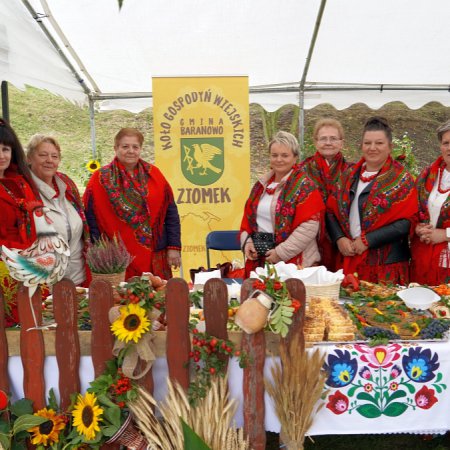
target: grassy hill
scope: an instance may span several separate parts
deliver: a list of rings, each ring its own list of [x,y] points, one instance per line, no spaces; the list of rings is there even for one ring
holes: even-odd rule
[[[23,92],[10,85],[9,91],[11,123],[25,146],[33,133],[51,134],[59,140],[62,148],[62,169],[81,184],[88,174],[84,166],[91,158],[91,137],[88,108],[75,105],[45,91],[29,88]],[[346,133],[345,154],[352,160],[358,159],[358,145],[361,135],[362,126],[366,118],[374,114],[382,115],[390,120],[397,138],[407,133],[413,143],[413,152],[420,169],[434,160],[439,153],[439,149],[435,132],[437,126],[450,118],[450,108],[432,102],[417,110],[410,110],[403,103],[389,103],[375,112],[363,104],[356,104],[347,109],[339,111],[330,105],[320,105],[313,109],[306,111],[306,142],[305,155],[313,152],[311,136],[312,129],[316,120],[324,116],[334,117],[342,122]],[[251,105],[250,115],[252,180],[265,171],[268,165],[267,152],[267,141],[278,128],[298,134],[298,106],[288,105],[273,113],[267,113],[258,105]],[[154,161],[152,118],[152,111],[148,109],[138,114],[134,114],[124,111],[101,112],[95,114],[98,159],[104,164],[111,160],[113,152],[113,137],[121,127],[128,126],[140,128],[145,137],[143,157],[147,160]]]

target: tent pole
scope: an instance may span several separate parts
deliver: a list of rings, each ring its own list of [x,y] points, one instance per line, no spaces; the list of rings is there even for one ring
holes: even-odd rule
[[[305,86],[308,72],[314,49],[316,41],[320,27],[323,14],[326,4],[326,0],[321,0],[321,2],[317,16],[306,60],[303,72],[302,77],[299,84],[299,124],[300,142],[302,149],[304,144],[304,106]]]
[[[5,121],[9,123],[10,122],[9,105],[8,85],[8,81],[2,81],[1,84],[1,90],[2,112],[2,117]]]
[[[91,137],[92,155],[92,159],[97,159],[96,138],[95,118],[95,114],[94,101],[90,96],[89,98],[89,111],[90,123]]]
[[[305,123],[304,102],[304,90],[299,91],[299,116],[298,120],[299,124],[299,139],[300,147],[302,154],[302,160],[303,158],[304,151],[305,129]]]
[[[54,47],[65,64],[71,72],[81,86],[87,96],[91,91],[83,79],[79,74],[73,65],[66,56],[63,51],[44,24],[42,19],[45,18],[38,14],[31,5],[28,0],[22,0],[22,2],[38,25],[41,29],[47,38]]]

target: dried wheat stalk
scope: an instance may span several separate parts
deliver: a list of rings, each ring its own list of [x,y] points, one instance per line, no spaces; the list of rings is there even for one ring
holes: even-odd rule
[[[158,420],[155,416],[152,407],[157,405],[152,396],[142,388],[138,388],[139,395],[137,400],[129,405],[137,424],[149,443],[149,448],[156,450],[184,450],[183,434],[180,417],[214,450],[249,450],[249,444],[244,438],[243,431],[229,428],[237,407],[236,402],[229,397],[227,378],[216,377],[211,386],[205,398],[200,401],[193,408],[189,403],[186,393],[181,386],[168,381],[168,393],[165,401],[158,406],[163,420]]]
[[[325,357],[318,349],[308,354],[300,342],[300,334],[295,334],[289,344],[280,343],[280,354],[281,364],[277,364],[272,367],[272,373],[273,381],[265,380],[266,390],[273,399],[277,416],[281,424],[281,438],[288,448],[302,448],[305,435],[312,423],[314,413],[321,408],[322,404],[314,411],[316,403],[322,394],[326,377],[322,370]]]

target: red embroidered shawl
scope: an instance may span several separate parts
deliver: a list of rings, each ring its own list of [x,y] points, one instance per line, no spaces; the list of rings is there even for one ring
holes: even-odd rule
[[[327,201],[328,196],[336,187],[340,183],[341,174],[350,169],[353,164],[346,162],[341,152],[336,154],[331,164],[328,164],[325,158],[317,151],[314,155],[307,158],[299,164],[299,168],[305,170],[310,179],[314,181],[319,189],[325,202]]]
[[[295,228],[305,221],[316,218],[319,220],[321,215],[324,211],[325,207],[319,191],[314,183],[298,166],[294,166],[292,173],[288,178],[278,198],[275,213],[275,240],[277,244],[281,243],[287,239]],[[259,180],[253,187],[245,206],[244,214],[241,225],[241,231],[246,231],[250,234],[258,230],[256,219],[259,201],[264,190],[264,186]]]
[[[372,185],[370,192],[363,207],[361,221],[361,231],[367,233],[400,219],[407,219],[413,222],[418,209],[416,188],[412,177],[401,164],[395,161],[389,156]],[[351,202],[350,197],[350,188],[359,176],[365,161],[363,157],[352,169],[348,174],[344,174],[342,178],[342,188],[328,198],[327,209],[335,215],[346,237],[351,239],[349,218]],[[349,272],[357,270],[358,265],[366,261],[370,250],[360,255],[344,258],[344,271]]]
[[[0,244],[12,248],[18,248],[23,249],[28,247],[35,241],[36,237],[32,214],[28,211],[26,206],[29,201],[34,201],[38,200],[32,189],[23,176],[18,173],[15,165],[11,163],[9,167],[5,172],[5,176],[0,184],[0,203],[2,210],[2,219],[0,223],[0,227],[5,227],[5,231],[0,233],[4,238]],[[17,228],[17,231],[12,229]]]
[[[439,268],[439,263],[442,251],[447,249],[447,242],[443,242],[438,244],[428,244],[421,242],[415,233],[411,243],[412,259],[411,280],[425,284],[440,284],[448,281],[450,277],[450,269],[444,268]],[[439,176],[439,171],[445,168],[446,164],[441,155],[434,163],[424,169],[417,179],[416,183],[418,195],[419,207],[419,223],[429,223],[430,219],[428,207],[428,202],[429,196]],[[436,227],[444,229],[450,227],[450,194],[442,205]]]
[[[129,174],[120,162],[115,158],[111,163],[103,167],[92,175],[85,192],[84,201],[86,206],[93,197],[95,215],[100,232],[111,237],[115,234],[119,233],[124,241],[128,250],[135,257],[126,275],[140,274],[144,271],[151,271],[151,255],[161,236],[168,205],[173,199],[173,194],[170,186],[158,168],[140,159],[133,175]]]

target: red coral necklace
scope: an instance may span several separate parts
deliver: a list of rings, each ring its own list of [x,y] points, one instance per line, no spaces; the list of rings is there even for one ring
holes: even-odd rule
[[[274,180],[275,178],[273,175],[270,180],[268,182],[266,186],[265,191],[267,194],[268,195],[272,195],[274,194],[279,183],[277,183],[276,184]],[[267,187],[273,184],[275,183],[275,184],[275,186],[273,187]]]
[[[441,186],[442,178],[444,169],[442,168],[440,168],[439,173],[438,188],[438,192],[442,194],[445,194],[449,192],[450,191],[450,187],[446,189],[442,189]]]
[[[366,177],[362,175],[366,171],[366,166],[364,165],[361,169],[360,176],[359,174],[359,179],[363,182],[367,183],[371,181],[376,178],[379,173],[379,171],[378,171],[372,175]]]

